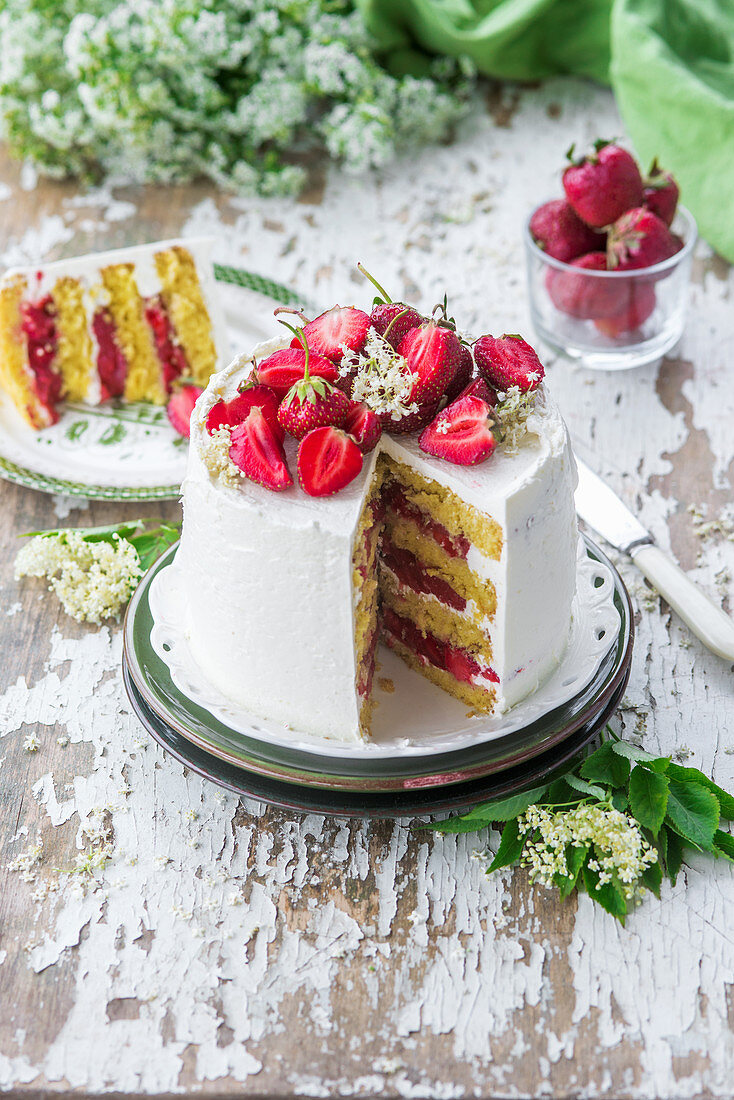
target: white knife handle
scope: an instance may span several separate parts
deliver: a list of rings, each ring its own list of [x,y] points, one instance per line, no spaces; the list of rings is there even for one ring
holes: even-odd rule
[[[734,621],[701,590],[680,568],[670,557],[654,544],[644,544],[630,550],[635,564],[698,638],[712,651],[727,660],[734,661]]]

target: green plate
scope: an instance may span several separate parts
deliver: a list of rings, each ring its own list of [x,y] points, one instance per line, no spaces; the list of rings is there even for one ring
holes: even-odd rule
[[[17,411],[7,394],[0,390],[0,477],[38,491],[79,497],[120,501],[148,501],[178,498],[186,461],[187,443],[169,424],[165,409],[148,403],[125,404],[112,402],[97,406],[67,403],[57,424],[37,432],[30,428]],[[220,282],[241,287],[280,304],[307,305],[302,295],[261,275],[236,268],[214,264],[215,277]]]
[[[379,794],[466,783],[525,765],[583,730],[589,730],[602,715],[608,715],[611,700],[619,698],[619,688],[628,678],[633,642],[633,619],[629,596],[617,571],[598,547],[589,539],[585,539],[587,555],[593,560],[602,562],[611,572],[614,585],[614,602],[621,618],[618,634],[591,681],[573,699],[507,736],[447,752],[374,759],[363,757],[350,759],[343,751],[339,756],[305,751],[244,734],[230,727],[182,693],[173,682],[168,667],[154,651],[150,639],[154,623],[149,602],[150,586],[156,575],[169,564],[178,548],[172,547],[143,578],[127,609],[124,630],[124,651],[126,667],[137,698],[158,723],[209,756],[215,757],[232,767],[278,782],[335,791]]]

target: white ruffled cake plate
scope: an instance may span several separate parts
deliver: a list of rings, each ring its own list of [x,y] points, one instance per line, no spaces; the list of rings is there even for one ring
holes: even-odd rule
[[[531,695],[504,714],[494,717],[467,713],[467,707],[407,667],[396,655],[382,645],[378,651],[378,668],[373,691],[377,701],[372,724],[372,739],[367,742],[344,742],[320,737],[266,720],[229,700],[207,680],[194,658],[187,640],[175,560],[157,570],[147,590],[152,624],[148,641],[153,652],[167,669],[177,693],[199,712],[207,713],[215,726],[226,729],[234,736],[301,754],[345,761],[364,761],[378,769],[391,761],[421,758],[456,752],[501,739],[529,726],[573,700],[593,679],[620,635],[621,616],[615,601],[616,583],[609,565],[588,555],[585,543],[580,540],[577,567],[577,587],[567,648],[559,666]]]

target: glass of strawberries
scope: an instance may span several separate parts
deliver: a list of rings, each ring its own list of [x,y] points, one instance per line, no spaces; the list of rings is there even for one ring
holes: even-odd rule
[[[677,344],[683,329],[693,250],[698,233],[692,215],[678,203],[679,189],[673,177],[654,162],[646,178],[629,152],[613,142],[596,141],[593,152],[575,159],[573,146],[567,155],[570,162],[563,174],[564,198],[545,202],[531,213],[524,231],[531,316],[539,336],[553,348],[591,368],[617,370],[653,363]]]

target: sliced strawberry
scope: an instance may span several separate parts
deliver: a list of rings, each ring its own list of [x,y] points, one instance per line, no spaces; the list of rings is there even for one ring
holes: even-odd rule
[[[595,321],[596,328],[610,338],[615,338],[639,328],[655,310],[656,302],[655,286],[647,281],[637,281],[633,283],[630,279],[629,296],[620,312],[610,317]]]
[[[474,356],[478,370],[488,384],[503,392],[513,386],[517,386],[524,392],[536,388],[544,376],[544,369],[534,349],[518,335],[504,335],[498,339],[488,334],[479,338],[474,344]]]
[[[476,465],[490,456],[497,445],[490,429],[492,422],[490,405],[479,398],[472,396],[461,397],[441,411],[432,423],[426,427],[419,438],[419,446],[424,452],[459,465]]]
[[[346,432],[354,438],[363,454],[368,453],[373,450],[382,432],[382,426],[378,417],[367,405],[361,402],[351,401],[343,427]]]
[[[363,461],[362,452],[353,438],[344,431],[330,426],[316,428],[303,438],[299,446],[297,462],[298,478],[304,492],[312,496],[323,496],[330,495],[342,489],[360,473]]]
[[[410,395],[410,401],[424,407],[439,401],[460,365],[462,345],[453,330],[431,321],[411,329],[401,341],[397,352],[405,359],[408,370],[417,377]]]
[[[606,254],[602,252],[592,252],[571,262],[568,270],[548,269],[546,273],[546,288],[555,307],[570,316],[584,320],[594,320],[615,315],[623,307],[626,293],[623,280],[598,278],[586,275],[585,272],[607,272]]]
[[[375,305],[370,316],[370,322],[372,326],[379,334],[383,336],[392,347],[397,350],[402,339],[411,329],[420,325],[424,319],[417,310],[402,303],[394,302],[383,302]]]
[[[455,372],[453,377],[449,382],[445,390],[445,395],[449,402],[453,401],[470,383],[474,370],[474,359],[470,348],[462,344],[460,354],[459,364]]]
[[[190,438],[190,420],[196,401],[203,391],[200,387],[193,385],[184,385],[175,393],[169,399],[166,410],[169,421],[177,432],[186,438]]]
[[[278,419],[280,426],[296,439],[300,440],[309,432],[318,427],[331,425],[337,427],[343,427],[351,403],[344,393],[320,379],[307,383],[297,383],[283,400],[278,410]]]
[[[233,428],[231,435],[230,458],[247,478],[273,491],[282,491],[293,484],[281,443],[268,422],[260,407],[254,405],[244,421]]]
[[[222,426],[233,427],[244,421],[253,407],[259,407],[281,443],[285,434],[277,418],[279,402],[273,390],[262,384],[247,385],[235,398],[228,402],[221,400],[211,408],[207,417],[206,426],[210,434]]]
[[[274,391],[279,401],[286,395],[293,385],[304,376],[306,361],[306,352],[299,343],[299,346],[282,349],[271,354],[258,365],[256,370],[257,380]],[[334,385],[338,378],[337,370],[333,362],[312,350],[309,365],[311,375],[322,377]]]
[[[498,399],[496,391],[488,385],[484,378],[478,377],[471,381],[469,385],[463,390],[460,396],[473,396],[485,401],[490,407],[496,407]]]
[[[370,322],[369,316],[363,311],[351,306],[343,307],[336,305],[304,326],[303,333],[310,349],[318,356],[323,356],[335,363],[340,363],[343,356],[343,345],[356,352],[360,352],[364,346]],[[297,337],[292,343],[292,347],[301,347]]]

